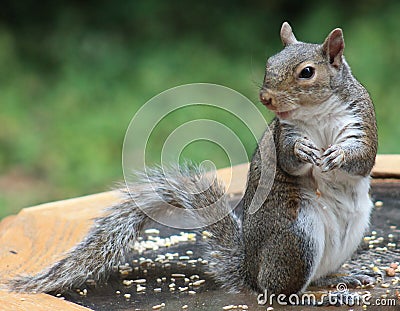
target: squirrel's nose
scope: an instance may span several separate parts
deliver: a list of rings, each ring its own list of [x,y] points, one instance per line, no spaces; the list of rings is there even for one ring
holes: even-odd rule
[[[259,97],[261,102],[261,103],[267,107],[267,108],[271,106],[272,104],[272,97],[269,95],[265,93],[261,92],[260,93]]]

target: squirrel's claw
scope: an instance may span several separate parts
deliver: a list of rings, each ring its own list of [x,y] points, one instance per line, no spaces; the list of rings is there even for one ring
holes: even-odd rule
[[[294,153],[297,157],[297,158],[303,162],[312,164],[318,166],[320,165],[320,157],[319,155],[320,151],[312,141],[306,138],[302,138],[298,140],[297,140],[294,147]]]
[[[332,146],[326,150],[322,156],[322,161],[320,165],[322,172],[327,172],[337,168],[340,168],[343,164],[345,160],[345,155],[344,151],[341,147],[337,145]]]

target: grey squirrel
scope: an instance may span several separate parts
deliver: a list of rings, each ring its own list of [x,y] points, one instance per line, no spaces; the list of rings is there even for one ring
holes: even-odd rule
[[[31,292],[62,292],[69,288],[82,285],[88,277],[100,282],[106,280],[112,268],[122,262],[132,243],[151,214],[166,213],[165,202],[190,212],[214,204],[212,209],[192,214],[199,226],[204,225],[210,236],[206,241],[206,250],[203,257],[209,260],[211,270],[216,281],[229,290],[250,289],[259,293],[289,294],[303,292],[311,283],[322,285],[344,282],[355,285],[364,280],[364,275],[331,276],[354,252],[368,226],[372,205],[369,195],[369,175],[374,163],[377,150],[377,132],[374,108],[367,91],[353,76],[343,55],[344,41],[341,29],[332,30],[322,45],[298,42],[289,24],[284,22],[280,34],[285,49],[268,59],[263,84],[260,91],[260,101],[277,115],[270,125],[276,149],[277,165],[272,187],[261,207],[253,213],[248,210],[260,180],[262,163],[269,161],[269,156],[259,152],[267,137],[262,137],[251,161],[245,193],[242,199],[243,216],[239,217],[230,211],[224,188],[217,180],[213,180],[208,188],[209,182],[198,169],[185,167],[170,170],[152,169],[130,191],[123,189],[124,199],[105,211],[105,215],[97,219],[86,237],[59,261],[36,275],[17,277],[10,282],[11,290]],[[208,225],[213,219],[221,219],[216,222]]]

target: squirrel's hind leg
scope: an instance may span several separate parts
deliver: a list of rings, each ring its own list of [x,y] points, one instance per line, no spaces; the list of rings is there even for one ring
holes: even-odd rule
[[[271,236],[269,241],[253,260],[247,260],[246,263],[253,265],[259,269],[255,274],[256,278],[252,281],[258,285],[251,284],[251,287],[256,288],[262,292],[267,291],[272,294],[293,294],[300,293],[305,290],[309,283],[315,270],[315,268],[322,255],[322,251],[317,244],[313,240],[313,236],[308,236],[306,232],[300,239],[295,232],[289,230],[279,233],[279,236]],[[281,243],[285,241],[288,243]]]

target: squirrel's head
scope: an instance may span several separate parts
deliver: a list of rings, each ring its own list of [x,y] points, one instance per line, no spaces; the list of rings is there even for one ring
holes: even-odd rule
[[[294,118],[297,114],[293,112],[301,107],[309,107],[318,105],[325,101],[333,95],[333,82],[340,73],[345,62],[343,57],[344,43],[342,30],[338,28],[333,30],[325,40],[323,44],[316,44],[304,43],[297,40],[289,24],[285,21],[282,26],[280,34],[284,49],[280,52],[267,60],[266,69],[263,85],[260,91],[260,100],[266,107],[274,112],[281,119],[289,119]]]

